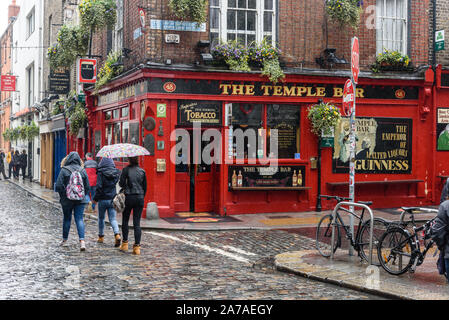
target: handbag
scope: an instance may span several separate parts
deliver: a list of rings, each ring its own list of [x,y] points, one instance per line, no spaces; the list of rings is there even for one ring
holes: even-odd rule
[[[113,206],[116,211],[121,213],[122,212],[124,211],[125,205],[125,196],[124,191],[122,188],[119,193],[117,193],[112,202],[113,202]]]

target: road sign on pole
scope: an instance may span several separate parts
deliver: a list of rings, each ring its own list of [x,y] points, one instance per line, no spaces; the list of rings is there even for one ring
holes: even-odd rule
[[[354,83],[354,84],[358,84],[359,70],[360,72],[359,65],[359,41],[357,37],[352,38],[351,58],[351,67],[352,79]]]
[[[342,109],[342,115],[346,116],[350,116],[352,112],[354,99],[355,99],[355,94],[354,87],[352,82],[349,78],[346,82],[344,87]]]
[[[350,116],[350,152],[349,175],[349,197],[351,202],[355,202],[355,164],[356,142],[356,96],[357,95],[353,94],[352,105]],[[353,84],[353,92],[356,93],[356,84],[358,83],[359,71],[359,42],[357,37],[352,38],[351,53],[351,81]],[[354,218],[351,214],[350,219],[350,225],[351,233],[354,234]],[[349,254],[353,256],[353,250],[350,245]],[[354,207],[350,207],[350,211],[354,214]]]

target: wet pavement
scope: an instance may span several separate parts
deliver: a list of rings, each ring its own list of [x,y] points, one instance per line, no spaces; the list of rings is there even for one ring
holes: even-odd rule
[[[304,236],[279,230],[235,230],[194,232],[170,230],[145,230],[142,236],[142,256],[135,256],[130,253],[123,253],[114,248],[112,232],[107,225],[105,244],[96,244],[97,220],[85,218],[87,252],[79,252],[76,229],[73,222],[67,247],[59,246],[62,235],[62,212],[54,205],[36,198],[10,182],[0,181],[0,244],[0,299],[180,299],[220,300],[225,299],[259,300],[266,299],[294,300],[305,299],[380,299],[373,295],[303,278],[292,274],[276,271],[273,257],[284,252],[310,250],[314,247],[313,241]],[[130,230],[130,239],[134,236]]]

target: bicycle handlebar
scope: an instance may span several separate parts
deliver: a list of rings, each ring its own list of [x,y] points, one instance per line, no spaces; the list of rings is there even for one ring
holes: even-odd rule
[[[320,195],[317,197],[321,198],[325,198],[323,199],[329,200],[333,199],[337,200],[337,202],[347,201],[351,201],[353,199],[349,198],[336,196],[324,195]],[[357,203],[368,205],[368,206],[372,204],[372,201],[357,201]]]

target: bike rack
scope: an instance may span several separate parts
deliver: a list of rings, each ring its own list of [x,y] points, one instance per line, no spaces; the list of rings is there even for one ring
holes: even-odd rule
[[[340,207],[344,205],[346,206],[363,208],[364,209],[368,210],[369,213],[371,218],[370,223],[370,236],[369,249],[370,253],[369,258],[369,264],[372,265],[372,253],[373,249],[372,245],[373,239],[373,234],[374,218],[372,210],[366,205],[365,204],[350,202],[341,202],[336,205],[336,206],[333,211],[332,215],[333,219],[332,229],[331,248],[331,260],[333,260],[334,254],[334,250],[335,230],[335,226],[334,222],[336,221],[336,214]],[[353,212],[349,212],[353,215],[358,218]]]

